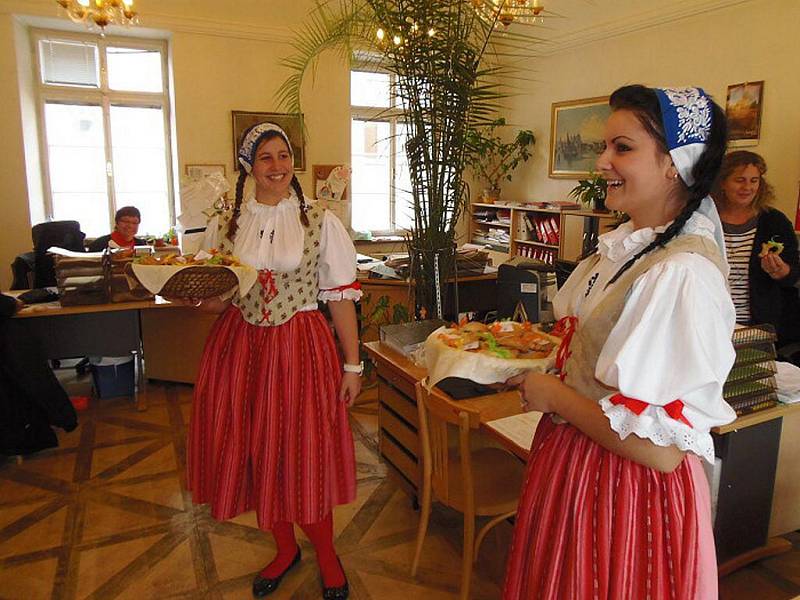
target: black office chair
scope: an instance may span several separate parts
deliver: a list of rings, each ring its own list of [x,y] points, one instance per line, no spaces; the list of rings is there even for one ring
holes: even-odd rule
[[[81,231],[79,221],[53,221],[37,224],[32,229],[32,234],[34,253],[34,274],[33,283],[35,288],[47,287],[56,285],[56,281],[53,258],[46,253],[50,247],[55,246],[74,251],[84,251],[84,244],[85,234]]]
[[[35,253],[31,251],[18,255],[14,260],[11,265],[13,279],[10,290],[26,290],[34,287]]]

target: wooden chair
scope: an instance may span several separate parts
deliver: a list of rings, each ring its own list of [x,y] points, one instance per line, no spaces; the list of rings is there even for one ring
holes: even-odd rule
[[[468,599],[473,565],[477,558],[481,542],[492,527],[515,514],[521,489],[524,466],[517,458],[500,448],[486,447],[475,450],[471,449],[470,432],[479,425],[470,421],[470,415],[436,393],[430,394],[421,381],[416,386],[416,397],[419,417],[419,440],[423,462],[421,511],[415,551],[411,572],[412,576],[416,575],[425,536],[427,531],[433,499],[462,513],[464,518],[462,569],[460,599]],[[459,441],[457,448],[450,448],[448,442],[448,423],[458,427]],[[481,529],[475,538],[475,516],[493,517]]]

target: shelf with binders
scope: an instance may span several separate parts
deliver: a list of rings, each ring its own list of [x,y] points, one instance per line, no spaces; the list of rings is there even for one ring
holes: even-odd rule
[[[554,203],[557,207],[542,203],[508,203],[501,204],[473,203],[470,207],[469,238],[472,243],[486,245],[493,250],[506,254],[510,257],[519,256],[542,260],[551,264],[558,260],[575,263],[583,256],[587,255],[596,245],[600,235],[616,226],[616,218],[610,214],[572,208],[563,203]]]
[[[552,265],[559,256],[560,240],[560,211],[547,209],[536,210],[526,207],[513,210],[512,218],[512,229],[513,235],[510,252],[512,256],[521,256],[544,262]]]
[[[473,203],[471,207],[470,224],[470,242],[477,244],[485,245],[496,251],[506,253],[510,252],[512,220],[512,209],[505,207],[480,203]]]

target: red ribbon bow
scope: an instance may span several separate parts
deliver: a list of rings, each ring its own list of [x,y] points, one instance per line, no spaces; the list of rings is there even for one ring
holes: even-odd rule
[[[566,361],[572,354],[569,348],[578,323],[578,318],[574,316],[565,316],[556,323],[551,331],[552,335],[563,338],[557,352],[555,362],[555,366],[560,372],[559,377],[563,382],[567,374],[565,368]]]
[[[277,296],[278,292],[272,271],[267,269],[258,271],[258,280],[261,287],[260,294],[264,302],[264,305],[261,310],[262,316],[260,323],[262,323],[270,318],[271,312],[266,306],[268,304]]]
[[[636,415],[640,415],[650,404],[633,398],[627,397],[621,394],[616,394],[610,398],[611,403],[615,405],[623,405]],[[691,424],[682,413],[684,407],[684,403],[678,399],[667,404],[662,407],[672,419],[682,422],[692,428]]]

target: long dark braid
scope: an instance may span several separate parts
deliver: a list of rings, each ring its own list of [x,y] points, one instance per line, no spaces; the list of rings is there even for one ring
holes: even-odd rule
[[[305,228],[309,226],[309,221],[307,215],[307,209],[304,194],[302,188],[298,179],[294,174],[291,183],[292,187],[296,193],[299,201],[300,211],[300,219]]]
[[[243,190],[247,175],[244,167],[240,167],[239,171],[239,175],[236,183],[235,202],[231,219],[228,225],[227,237],[232,242],[234,241],[234,237],[238,228],[238,220],[243,199]]]
[[[727,141],[727,125],[726,118],[721,108],[709,99],[712,112],[712,123],[705,150],[692,169],[694,184],[687,187],[688,199],[686,206],[670,225],[654,239],[651,243],[625,263],[606,285],[607,287],[616,281],[641,257],[658,248],[665,246],[669,241],[678,236],[686,223],[712,189],[721,165]],[[652,89],[639,85],[621,87],[611,95],[609,103],[613,111],[623,109],[633,111],[664,153],[668,152],[663,126],[660,106],[657,95]]]

